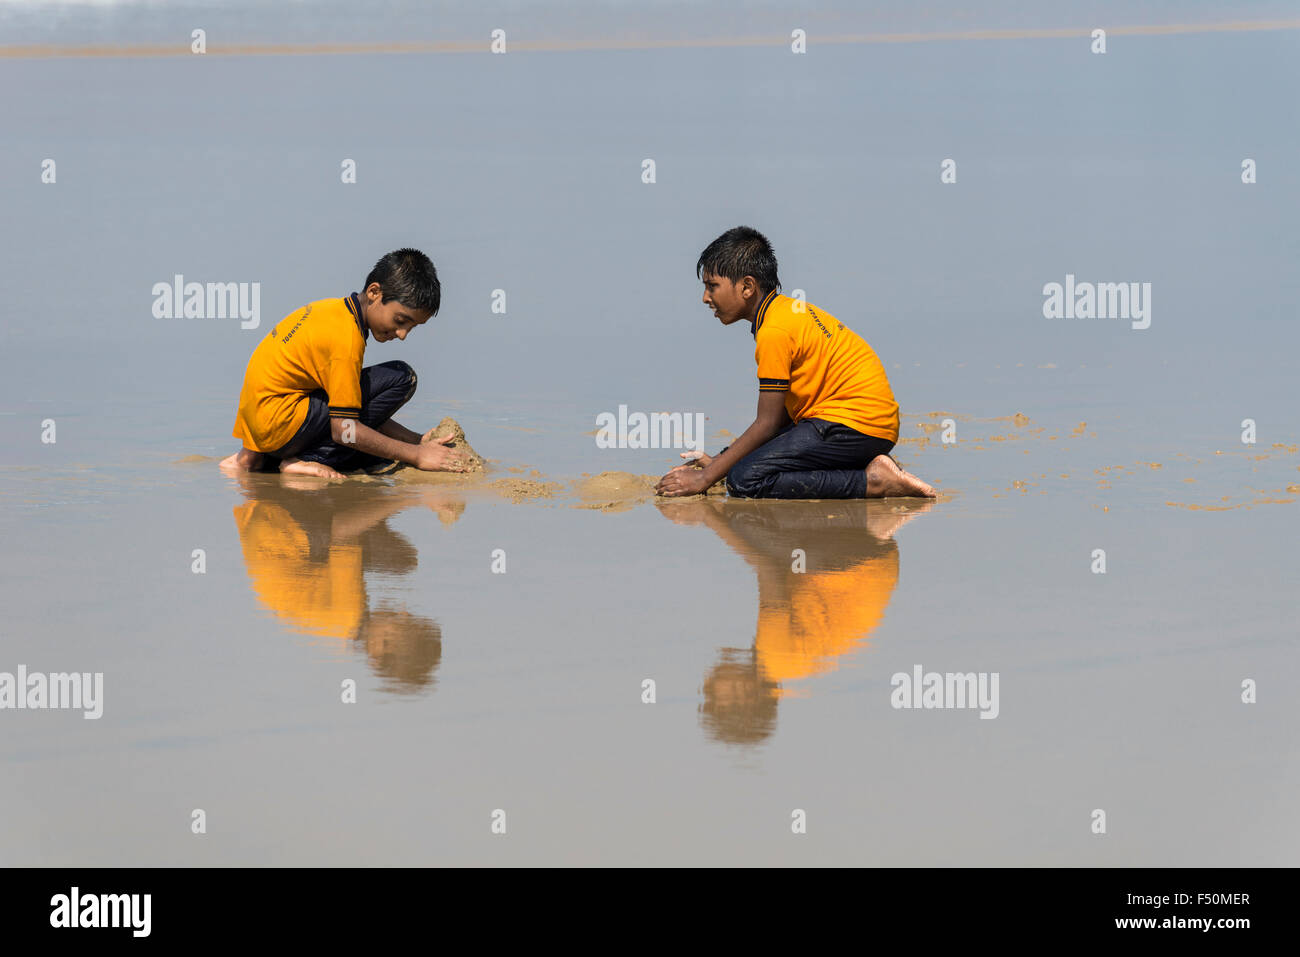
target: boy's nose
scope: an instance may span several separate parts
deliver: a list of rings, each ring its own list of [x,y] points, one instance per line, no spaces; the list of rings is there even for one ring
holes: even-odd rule
[[[399,339],[403,341],[406,337],[406,330],[402,329],[396,331],[396,334]]]

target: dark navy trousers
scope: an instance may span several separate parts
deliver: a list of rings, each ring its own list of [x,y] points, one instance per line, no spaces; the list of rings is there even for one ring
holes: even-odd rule
[[[309,408],[306,420],[291,440],[271,455],[277,459],[295,457],[324,464],[340,471],[351,471],[387,464],[387,460],[332,442],[328,395],[322,388],[309,394]],[[359,422],[373,429],[378,429],[414,396],[417,383],[416,373],[406,361],[394,360],[361,369],[360,378],[362,400]]]
[[[866,466],[878,455],[888,454],[894,447],[894,442],[865,434],[839,423],[812,418],[785,426],[777,435],[732,466],[726,478],[727,491],[733,496],[751,498],[825,499],[866,498]]]

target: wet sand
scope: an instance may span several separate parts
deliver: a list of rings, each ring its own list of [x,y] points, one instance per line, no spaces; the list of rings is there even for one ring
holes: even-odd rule
[[[465,473],[427,472],[403,465],[381,476],[353,473],[345,481],[492,491],[514,504],[561,504],[594,511],[622,511],[663,498],[654,491],[660,476],[612,470],[575,477],[547,476],[534,467],[511,466],[502,470],[477,453],[469,443],[464,429],[454,417],[446,417],[423,438],[454,436],[452,447],[466,451],[471,465]],[[1069,429],[1032,426],[1030,418],[1022,414],[981,418],[947,412],[903,415],[903,431],[895,457],[908,467],[907,449],[917,457],[933,444],[954,451],[986,451],[997,443],[1034,443],[1095,439],[1098,435],[1081,422]],[[1186,452],[1172,453],[1169,473],[1153,483],[1143,476],[1165,468],[1164,463],[1140,460],[1127,464],[1083,466],[1064,471],[1033,473],[1031,469],[1012,468],[1025,477],[1011,478],[1009,484],[991,492],[994,499],[1010,493],[1047,495],[1049,484],[1062,489],[1090,480],[1096,489],[1113,492],[1119,484],[1129,493],[1171,488],[1171,480],[1187,485],[1197,483],[1197,475],[1216,469]],[[1265,449],[1217,450],[1213,454],[1224,462],[1243,459],[1251,464],[1252,479],[1211,500],[1192,502],[1165,500],[1165,506],[1204,511],[1221,511],[1300,502],[1300,484],[1290,481],[1300,469],[1300,445],[1275,442]],[[946,443],[938,434],[945,428],[937,419],[963,422],[962,434]],[[192,455],[173,460],[175,464],[198,464],[212,461],[211,457]],[[961,489],[941,487],[938,502],[950,501]],[[726,496],[725,486],[721,482],[707,491],[709,497]],[[1086,445],[1080,454],[1071,449],[1064,453],[1073,461],[1087,456]],[[920,437],[907,437],[908,425],[923,433]],[[1009,422],[1009,432],[997,427]],[[1109,503],[1096,506],[1109,512]],[[939,461],[915,457],[916,462]]]
[[[39,549],[4,559],[13,610],[6,654],[33,667],[69,661],[106,674],[106,711],[100,722],[17,712],[2,757],[24,783],[6,788],[5,808],[59,836],[37,845],[14,831],[5,839],[9,860],[48,863],[419,863],[423,861],[726,862],[1058,863],[1287,862],[1294,848],[1277,836],[1267,792],[1244,792],[1231,782],[1266,760],[1278,787],[1290,787],[1294,703],[1277,699],[1276,678],[1295,666],[1284,614],[1289,570],[1257,562],[1293,540],[1276,516],[1291,514],[1298,456],[1289,442],[1262,451],[1115,457],[1105,425],[1071,437],[1075,422],[1035,416],[1033,426],[964,416],[963,444],[907,451],[905,464],[945,487],[944,500],[774,502],[655,497],[649,471],[562,475],[490,458],[483,474],[442,485],[408,481],[407,471],[334,483],[272,474],[223,476],[211,455],[172,456],[155,465],[5,472],[7,535],[41,534]],[[890,707],[891,675],[924,668],[1000,672],[1003,702],[996,722],[969,712],[904,713]],[[198,845],[157,821],[193,804],[221,822],[218,838]],[[60,656],[48,654],[50,580],[82,582],[59,628]],[[1118,840],[1100,845],[1072,818],[1102,804],[1124,825]],[[465,824],[500,806],[511,816],[508,847]],[[1163,505],[1173,486],[1197,490],[1197,504],[1240,504],[1230,516]],[[806,845],[789,846],[787,817],[798,806],[820,824]],[[1268,683],[1269,710],[1245,711],[1238,685],[1251,675]],[[383,780],[385,815],[357,814],[375,780]],[[1108,574],[1089,572],[1093,547],[1107,549]],[[341,682],[356,681],[357,703],[340,702]],[[205,549],[206,572],[191,572],[193,549]],[[1210,827],[1207,807],[1237,809]],[[602,801],[589,799],[598,768]],[[74,783],[96,778],[94,797]]]

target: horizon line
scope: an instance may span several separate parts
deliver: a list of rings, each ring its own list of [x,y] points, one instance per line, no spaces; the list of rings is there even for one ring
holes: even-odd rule
[[[310,43],[240,43],[210,47],[202,54],[193,53],[188,44],[93,44],[74,46],[43,44],[0,46],[0,59],[112,58],[153,58],[175,56],[266,56],[443,53],[490,53],[490,37],[478,42],[332,42]],[[909,43],[966,40],[1089,38],[1094,29],[1105,29],[1107,37],[1246,32],[1300,29],[1300,18],[1231,22],[1136,25],[1109,27],[1038,28],[868,34],[808,35],[808,45],[858,45],[882,43]],[[607,38],[584,41],[508,41],[507,53],[514,52],[587,52],[671,49],[785,46],[789,38],[772,36],[645,40]]]

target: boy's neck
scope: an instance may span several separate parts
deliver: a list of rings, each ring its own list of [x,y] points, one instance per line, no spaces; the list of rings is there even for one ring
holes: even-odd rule
[[[761,305],[767,298],[772,290],[765,290],[758,293],[750,303],[746,312],[745,318],[752,323],[756,321],[759,309]]]
[[[368,304],[368,299],[364,292],[354,294],[357,307],[359,313],[360,321],[366,332],[370,331],[367,312]]]

